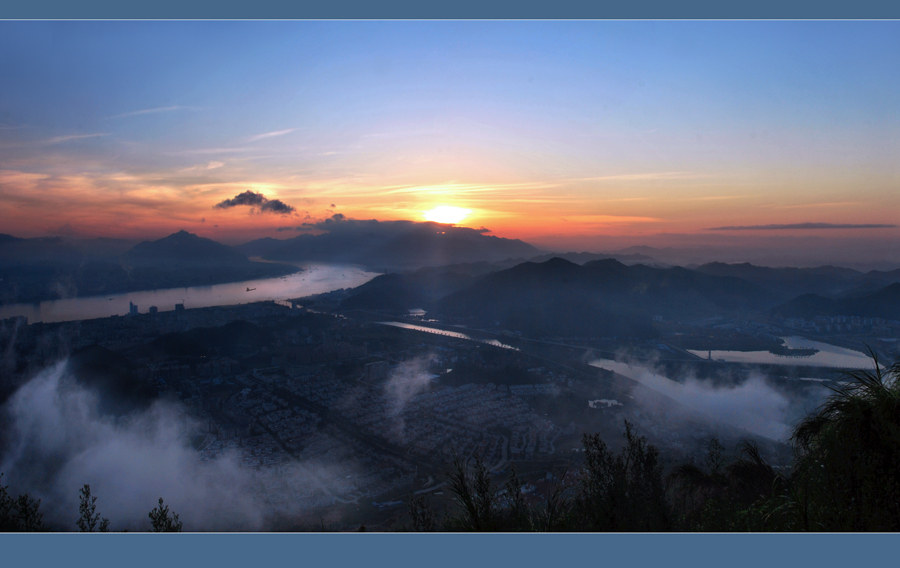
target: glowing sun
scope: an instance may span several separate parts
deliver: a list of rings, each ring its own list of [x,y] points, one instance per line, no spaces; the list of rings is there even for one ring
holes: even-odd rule
[[[439,206],[424,212],[424,217],[429,221],[446,224],[454,224],[458,223],[471,213],[471,210],[452,206]]]

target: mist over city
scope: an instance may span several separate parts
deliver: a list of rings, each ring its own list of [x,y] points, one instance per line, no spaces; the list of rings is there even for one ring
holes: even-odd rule
[[[3,532],[435,532],[900,531],[900,223],[900,72],[900,32],[890,21],[0,21],[0,526]]]

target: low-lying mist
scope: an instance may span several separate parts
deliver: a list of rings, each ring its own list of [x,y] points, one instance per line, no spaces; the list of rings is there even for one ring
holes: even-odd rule
[[[727,386],[718,386],[690,375],[679,381],[670,379],[654,366],[640,363],[599,359],[591,362],[592,366],[609,370],[628,377],[645,386],[716,422],[727,424],[778,442],[786,442],[791,434],[792,426],[811,405],[818,404],[819,400],[799,402],[770,384],[760,372],[752,371],[746,380],[733,382]],[[635,402],[641,406],[658,405],[657,401],[641,400],[639,389],[635,391]]]
[[[74,530],[78,516],[79,488],[88,483],[97,499],[97,512],[111,521],[110,530],[149,530],[148,513],[162,497],[171,510],[179,514],[186,530],[262,530],[268,511],[264,501],[255,490],[255,471],[242,467],[236,453],[225,453],[215,459],[204,461],[189,442],[201,429],[177,402],[156,400],[148,409],[123,417],[113,417],[100,413],[98,394],[77,385],[65,362],[61,362],[38,373],[12,396],[2,408],[2,420],[7,426],[4,436],[0,470],[11,494],[28,493],[31,497],[40,499],[45,522],[53,530]],[[319,487],[329,475],[324,467],[309,468],[298,464],[285,475],[300,476]],[[282,502],[291,498],[287,495],[280,498]]]
[[[389,407],[388,416],[394,420],[394,432],[401,440],[405,439],[405,422],[402,415],[412,398],[427,388],[434,376],[428,370],[429,365],[433,363],[435,359],[434,355],[429,355],[417,357],[402,363],[392,370],[384,387],[384,395]]]

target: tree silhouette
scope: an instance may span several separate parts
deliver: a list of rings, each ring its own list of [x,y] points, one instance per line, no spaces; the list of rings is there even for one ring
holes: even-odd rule
[[[455,502],[462,511],[462,516],[451,520],[451,524],[457,525],[457,529],[475,531],[486,531],[497,530],[497,508],[498,500],[487,467],[477,455],[474,466],[470,474],[464,460],[455,457],[448,474],[449,488]]]
[[[149,515],[151,522],[151,532],[182,532],[182,522],[179,521],[179,515],[174,513],[170,516],[169,506],[164,506],[163,500],[160,496],[158,507],[150,511]]]
[[[836,531],[900,531],[900,361],[887,368],[880,365],[876,354],[870,350],[874,369],[846,372],[849,383],[833,388],[833,393],[820,408],[796,427],[793,437],[796,453],[788,505],[797,530]]]
[[[411,493],[407,497],[407,509],[413,523],[413,530],[417,532],[433,532],[437,530],[437,517],[434,511],[428,505],[424,496]]]
[[[30,498],[27,493],[14,498],[8,493],[8,487],[0,484],[0,532],[35,532],[44,531],[43,515],[39,510],[41,501]],[[2,482],[3,473],[0,473],[0,482]]]
[[[109,520],[105,518],[101,519],[99,513],[95,513],[97,497],[91,495],[90,486],[86,483],[79,492],[80,496],[80,501],[79,512],[81,517],[75,522],[81,532],[93,532],[99,521],[99,532],[108,532]]]
[[[635,435],[629,422],[625,421],[625,431],[626,445],[619,455],[613,455],[598,434],[585,435],[583,439],[585,458],[578,495],[575,501],[574,510],[580,530],[603,531],[667,531],[671,525],[669,507],[666,497],[658,449],[647,441],[645,437]]]

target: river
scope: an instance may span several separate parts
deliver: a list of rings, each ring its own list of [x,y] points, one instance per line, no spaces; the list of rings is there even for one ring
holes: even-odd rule
[[[146,313],[150,306],[156,306],[161,312],[174,310],[175,304],[183,303],[187,309],[275,300],[284,300],[328,292],[342,288],[358,287],[379,274],[365,271],[358,267],[346,265],[312,264],[301,272],[279,277],[205,286],[161,289],[100,296],[71,298],[28,304],[12,304],[0,306],[0,319],[16,316],[26,316],[29,323],[42,322],[46,323],[97,318],[128,314],[130,301],[137,305],[140,313]]]
[[[779,355],[766,351],[714,351],[687,350],[691,353],[700,357],[729,362],[788,365],[802,365],[832,367],[837,368],[872,368],[872,359],[861,352],[816,341],[796,336],[781,338],[785,341],[785,346],[791,349],[815,349],[819,352],[809,356],[795,356]]]
[[[519,351],[515,347],[505,344],[495,339],[479,339],[463,333],[405,323],[401,322],[374,322],[383,325],[387,325],[401,328],[429,333],[487,344],[499,347]]]

